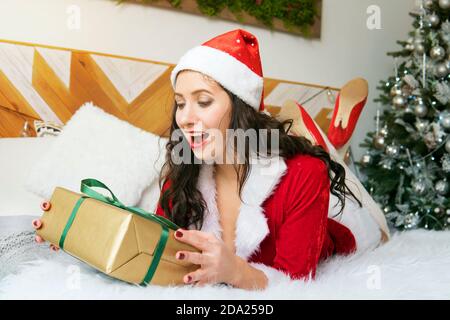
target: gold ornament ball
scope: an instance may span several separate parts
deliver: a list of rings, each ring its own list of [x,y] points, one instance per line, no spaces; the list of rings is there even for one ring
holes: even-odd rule
[[[398,95],[402,95],[402,90],[396,85],[395,85],[391,88],[390,93],[390,94],[393,98],[394,97]]]
[[[379,135],[374,137],[374,146],[376,149],[383,150],[385,146],[385,138],[382,136]]]
[[[370,154],[366,154],[362,156],[360,163],[364,166],[370,165],[372,161],[372,156]]]
[[[424,0],[423,3],[424,8],[429,9],[431,9],[433,6],[433,0]]]
[[[420,55],[421,55],[425,52],[425,48],[423,44],[421,43],[415,43],[414,48],[415,52]]]

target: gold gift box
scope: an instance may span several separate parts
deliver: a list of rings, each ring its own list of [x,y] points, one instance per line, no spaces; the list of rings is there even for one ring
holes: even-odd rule
[[[110,276],[130,283],[141,284],[146,276],[155,253],[156,248],[162,232],[162,226],[156,222],[129,211],[93,198],[87,197],[82,202],[70,227],[66,234],[64,245],[64,251]],[[81,199],[82,195],[60,187],[56,187],[50,200],[50,209],[44,212],[42,218],[42,226],[37,232],[42,238],[57,246],[60,246],[60,240],[76,204]],[[168,238],[157,267],[149,284],[166,286],[183,284],[183,276],[197,269],[197,265],[178,260],[174,257],[177,251],[183,250],[199,252],[198,249],[174,239],[174,229],[169,229]]]

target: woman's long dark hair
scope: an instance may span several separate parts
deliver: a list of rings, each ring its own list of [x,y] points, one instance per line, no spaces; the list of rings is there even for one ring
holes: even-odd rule
[[[292,120],[280,121],[268,115],[258,112],[228,90],[222,87],[229,95],[232,105],[231,120],[229,129],[241,129],[245,130],[255,129],[257,133],[261,129],[267,129],[267,148],[270,152],[270,131],[278,128],[279,138],[279,156],[287,159],[299,154],[306,154],[319,158],[327,165],[330,182],[330,192],[337,197],[341,207],[337,215],[343,212],[345,204],[345,198],[349,195],[355,199],[361,207],[361,203],[348,187],[345,182],[346,173],[344,167],[331,159],[329,153],[319,146],[314,146],[306,137],[288,135],[289,128],[292,124]],[[197,186],[201,165],[193,162],[194,154],[189,148],[191,163],[174,164],[172,157],[172,151],[178,143],[188,143],[184,141],[173,141],[169,139],[166,148],[166,160],[161,171],[159,179],[160,189],[166,181],[172,182],[162,195],[160,199],[160,204],[167,217],[182,228],[186,228],[195,223],[196,229],[201,230],[206,204]],[[245,163],[235,167],[239,181],[239,196],[251,168],[248,151],[245,155]],[[173,109],[172,120],[170,131],[171,138],[173,132],[179,128],[176,122],[175,117],[177,107],[175,102]],[[260,137],[257,137],[259,146]],[[171,210],[169,203],[173,205]]]

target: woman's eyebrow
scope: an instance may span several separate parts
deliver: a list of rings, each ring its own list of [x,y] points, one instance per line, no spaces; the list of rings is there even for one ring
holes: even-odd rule
[[[205,89],[199,89],[194,91],[190,94],[193,95],[194,95],[201,92],[206,92],[210,94],[212,94],[211,92]],[[182,96],[180,97],[184,96],[180,93],[175,92],[175,96]]]

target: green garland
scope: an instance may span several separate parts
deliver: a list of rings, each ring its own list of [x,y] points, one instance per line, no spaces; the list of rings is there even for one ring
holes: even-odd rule
[[[254,17],[266,26],[273,29],[273,18],[283,21],[285,28],[290,31],[300,30],[306,36],[310,35],[310,27],[314,24],[315,20],[318,16],[316,0],[226,0],[222,1],[212,0],[196,0],[199,10],[205,15],[211,17],[217,16],[226,8],[235,15],[236,19],[241,23],[244,23],[243,12]],[[182,0],[164,0],[169,2],[173,8],[182,8]],[[161,1],[162,0],[140,0],[145,4]],[[120,4],[128,0],[115,0]]]

